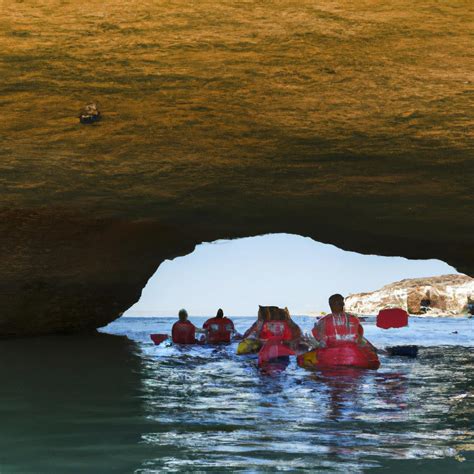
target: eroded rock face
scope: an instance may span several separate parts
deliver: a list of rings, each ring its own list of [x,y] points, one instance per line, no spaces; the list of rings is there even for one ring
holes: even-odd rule
[[[468,314],[469,304],[474,302],[474,279],[468,276],[455,274],[427,278],[407,279],[387,285],[376,291],[369,293],[362,293],[351,295],[346,298],[346,310],[361,314],[372,315],[387,307],[399,307],[405,309],[411,314],[450,315]]]
[[[473,121],[468,99],[471,93],[468,2],[416,4],[399,0],[378,8],[373,2],[281,1],[277,8],[266,2],[161,2],[89,2],[86,16],[81,2],[5,2],[0,30],[2,68],[0,138],[0,336],[93,329],[112,320],[137,300],[145,283],[164,259],[188,253],[201,241],[277,232],[296,233],[358,252],[445,260],[463,272],[474,274],[472,133]],[[77,111],[83,103],[98,100],[104,113],[103,121],[87,127],[78,124]]]

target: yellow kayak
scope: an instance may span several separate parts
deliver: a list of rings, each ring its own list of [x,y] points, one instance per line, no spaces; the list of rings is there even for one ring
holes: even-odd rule
[[[262,344],[259,340],[255,339],[243,339],[238,345],[237,350],[237,354],[240,355],[249,354],[253,354],[259,352],[260,348],[261,348]]]
[[[317,353],[316,349],[311,351],[307,352],[298,356],[297,358],[297,362],[300,367],[307,369],[315,369],[318,365],[318,360]]]

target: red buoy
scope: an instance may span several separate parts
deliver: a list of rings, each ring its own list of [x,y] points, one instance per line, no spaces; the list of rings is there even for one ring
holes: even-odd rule
[[[392,308],[388,309],[384,309],[379,312],[376,323],[377,327],[384,329],[394,328],[398,328],[408,326],[408,313],[404,310],[400,308]]]

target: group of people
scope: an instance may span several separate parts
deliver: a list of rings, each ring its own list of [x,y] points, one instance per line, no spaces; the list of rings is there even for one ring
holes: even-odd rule
[[[251,338],[264,341],[276,338],[283,341],[295,350],[302,346],[306,348],[311,347],[334,347],[342,343],[352,342],[358,345],[374,347],[364,338],[364,331],[359,319],[355,316],[345,312],[344,307],[344,297],[339,294],[334,294],[329,299],[330,313],[316,322],[312,331],[312,337],[305,337],[300,328],[292,319],[287,309],[282,309],[275,307],[260,307],[257,320],[243,335],[244,339]],[[229,343],[233,337],[242,338],[236,331],[232,320],[224,316],[223,310],[219,309],[215,317],[207,320],[203,325],[202,329],[198,328],[189,321],[187,311],[183,309],[179,311],[179,320],[172,326],[172,341],[179,344],[194,344],[199,342],[213,344]],[[196,333],[204,334],[200,341],[196,340]]]
[[[204,324],[202,329],[198,328],[188,320],[188,314],[185,309],[181,309],[178,314],[179,320],[172,326],[172,339],[174,343],[183,344],[193,344],[201,342],[210,344],[229,343],[232,337],[236,333],[233,321],[224,316],[223,310],[219,309],[215,317],[207,320]],[[196,339],[196,333],[202,333],[204,337],[200,340]]]

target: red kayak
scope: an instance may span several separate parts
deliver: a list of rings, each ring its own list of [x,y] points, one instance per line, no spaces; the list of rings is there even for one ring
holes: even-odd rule
[[[297,359],[298,365],[304,368],[313,369],[320,368],[343,367],[351,367],[363,369],[379,369],[380,363],[377,354],[369,347],[360,346],[354,343],[346,342],[333,347],[316,349],[300,355]]]
[[[288,357],[291,355],[295,355],[294,351],[289,348],[283,344],[281,340],[275,339],[269,339],[264,345],[259,352],[258,357],[258,365],[262,366],[273,361],[275,361],[283,357]]]
[[[150,337],[152,341],[153,341],[155,345],[158,345],[167,340],[169,336],[166,334],[150,334]]]

